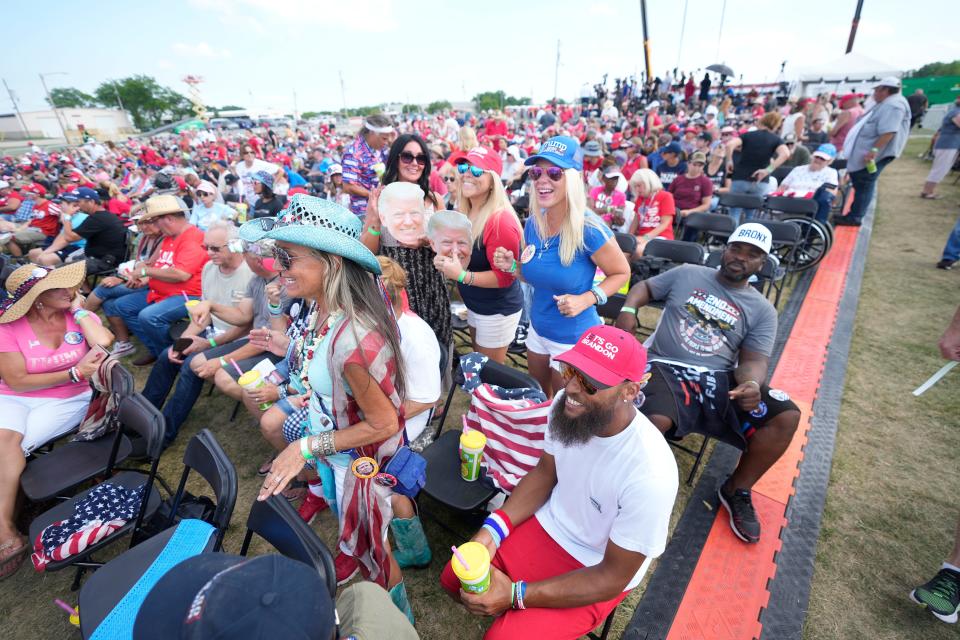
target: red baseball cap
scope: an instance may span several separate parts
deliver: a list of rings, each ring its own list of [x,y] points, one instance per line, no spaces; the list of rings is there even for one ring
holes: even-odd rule
[[[556,357],[555,360],[566,363],[579,371],[592,382],[603,388],[613,387],[625,381],[642,382],[646,370],[647,358],[646,349],[633,335],[611,325],[598,325],[587,330],[570,350]]]
[[[498,152],[483,146],[477,146],[472,149],[466,154],[465,158],[468,163],[484,170],[493,172],[499,177],[502,172],[502,160]]]
[[[20,188],[20,192],[26,192],[35,194],[42,197],[46,195],[46,189],[41,185],[37,183],[30,183]]]
[[[676,133],[680,131],[680,128],[678,124],[674,123],[670,125],[669,124],[668,131],[671,133]]]
[[[305,188],[301,186],[296,186],[298,187],[293,187],[288,190],[287,195],[288,197],[292,197],[294,195],[300,194],[305,195],[309,195],[309,192]]]

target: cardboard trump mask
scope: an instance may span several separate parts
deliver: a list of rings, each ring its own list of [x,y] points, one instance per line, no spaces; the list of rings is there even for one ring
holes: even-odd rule
[[[459,261],[462,267],[466,269],[469,263],[472,249],[472,225],[468,217],[461,212],[444,210],[433,214],[427,225],[427,236],[434,251],[439,256],[452,257]]]
[[[403,182],[395,182],[385,186],[380,195],[377,203],[382,225],[399,244],[408,247],[418,247],[425,234],[425,226],[428,215],[424,206],[425,195],[421,188],[415,184]]]

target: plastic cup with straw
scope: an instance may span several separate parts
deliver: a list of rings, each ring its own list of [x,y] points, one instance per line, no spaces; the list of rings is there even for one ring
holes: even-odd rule
[[[488,549],[480,543],[471,541],[463,544],[458,547],[451,547],[452,554],[451,567],[461,584],[463,591],[476,594],[485,593],[490,587],[490,557]]]
[[[252,369],[245,374],[233,358],[229,359],[229,361],[237,372],[239,377],[237,381],[239,385],[245,389],[252,391],[262,387],[266,384],[260,372]],[[265,411],[274,403],[270,402],[265,402],[258,405],[258,407],[261,411]]]

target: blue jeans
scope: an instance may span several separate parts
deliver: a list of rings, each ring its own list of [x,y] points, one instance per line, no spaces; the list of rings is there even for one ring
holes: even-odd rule
[[[817,189],[813,196],[813,200],[818,203],[818,208],[815,217],[820,222],[825,223],[828,221],[829,215],[835,195],[831,193],[823,186],[822,186]]]
[[[92,295],[94,295],[104,302],[125,296],[140,290],[141,289],[130,288],[123,284],[119,284],[113,287],[108,287],[101,285],[98,286],[93,290]]]
[[[956,261],[960,260],[960,218],[958,218],[957,222],[948,237],[948,239],[943,251],[942,259],[956,262]]]
[[[761,182],[741,180],[735,180],[731,182],[730,193],[753,195],[764,197],[771,191],[771,186],[769,182],[765,180]],[[744,222],[749,220],[755,215],[756,209],[744,209],[737,207],[729,208],[729,215],[733,219],[735,224],[739,225],[741,221],[741,212],[744,212]]]
[[[147,305],[148,288],[145,287],[122,297],[106,301],[103,306],[104,313],[109,317],[120,317],[133,334],[137,336],[154,357],[160,357],[165,349],[170,345],[169,328],[172,323],[187,316],[182,296],[171,296],[163,300]],[[190,299],[199,299],[194,296]]]
[[[861,221],[865,214],[869,205],[873,198],[877,181],[884,167],[894,160],[893,156],[876,161],[877,169],[874,173],[869,173],[866,168],[848,173],[855,192],[854,199],[846,219],[854,221]]]

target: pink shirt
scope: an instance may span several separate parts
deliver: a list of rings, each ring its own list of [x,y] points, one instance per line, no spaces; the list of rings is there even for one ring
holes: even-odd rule
[[[66,331],[62,341],[58,348],[52,349],[40,343],[26,317],[7,324],[0,324],[0,352],[20,352],[23,357],[27,374],[48,373],[67,370],[74,365],[90,350],[78,325],[70,313],[66,313]],[[75,396],[90,390],[90,384],[85,381],[78,383],[69,382],[49,388],[23,392],[16,392],[4,382],[0,380],[0,395],[15,395],[23,397],[64,399]],[[94,314],[89,314],[99,323],[100,319]]]

